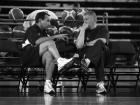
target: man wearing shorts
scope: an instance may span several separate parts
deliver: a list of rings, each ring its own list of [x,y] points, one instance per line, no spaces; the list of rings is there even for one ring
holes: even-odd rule
[[[46,29],[46,27],[50,25],[50,15],[46,12],[39,12],[36,16],[35,20],[35,24],[32,26],[31,26],[26,30],[23,47],[22,50],[23,50],[21,55],[20,58],[23,64],[23,65],[34,66],[43,64],[44,67],[46,71],[46,79],[44,88],[44,92],[47,93],[54,93],[54,89],[53,89],[51,80],[53,72],[55,65],[55,61],[57,62],[58,70],[59,73],[62,73],[63,69],[64,66],[72,62],[73,60],[72,58],[68,59],[67,59],[60,57],[60,55],[57,49],[57,47],[53,39],[61,38],[65,38],[66,37],[65,34],[55,35],[57,36],[52,36],[48,37],[45,32],[44,29]]]

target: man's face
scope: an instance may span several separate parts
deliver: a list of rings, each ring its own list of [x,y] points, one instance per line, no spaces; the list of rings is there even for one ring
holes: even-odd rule
[[[50,19],[48,15],[45,15],[45,16],[44,20],[41,20],[41,26],[44,30],[45,29],[50,25]]]
[[[89,26],[90,27],[94,26],[96,23],[96,22],[93,16],[91,15],[84,15],[83,20],[84,18],[84,23],[87,23]]]

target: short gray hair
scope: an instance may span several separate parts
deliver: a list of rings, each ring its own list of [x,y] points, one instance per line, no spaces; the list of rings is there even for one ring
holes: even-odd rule
[[[93,11],[87,11],[84,13],[84,15],[88,15],[93,16],[93,17],[97,23],[97,17],[95,12]]]

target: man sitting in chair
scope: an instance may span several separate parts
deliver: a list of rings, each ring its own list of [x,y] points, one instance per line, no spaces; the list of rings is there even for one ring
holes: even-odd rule
[[[95,12],[91,11],[86,11],[88,12],[85,12],[83,17],[84,21],[83,26],[82,25],[78,36],[76,42],[75,42],[78,49],[81,49],[81,55],[86,57],[85,58],[85,59],[81,61],[81,65],[82,63],[85,67],[85,71],[89,64],[93,64],[95,68],[95,72],[97,81],[97,88],[96,92],[98,93],[102,93],[106,92],[106,90],[104,86],[105,75],[104,72],[104,57],[102,51],[103,53],[104,48],[106,48],[106,45],[105,45],[107,42],[109,37],[109,33],[107,28],[104,26],[98,26],[97,23],[97,18]]]
[[[74,60],[71,59],[73,58],[67,59],[60,57],[60,55],[57,48],[58,47],[52,39],[63,38],[67,37],[65,35],[67,34],[62,34],[48,37],[45,32],[46,27],[50,25],[50,21],[49,14],[46,12],[39,12],[36,16],[35,21],[36,23],[32,26],[29,27],[26,31],[24,40],[25,42],[22,47],[23,47],[21,57],[20,55],[21,62],[22,60],[23,65],[28,66],[37,66],[42,64],[46,71],[46,79],[44,88],[44,92],[47,93],[54,93],[54,88],[53,90],[51,79],[52,79],[52,75],[54,70],[55,62],[56,60],[58,67],[58,71],[60,74],[63,70],[64,66],[65,66]]]

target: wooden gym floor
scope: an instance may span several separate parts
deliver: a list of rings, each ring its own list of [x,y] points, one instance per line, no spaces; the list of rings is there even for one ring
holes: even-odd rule
[[[59,92],[59,88],[58,91],[55,95],[51,95],[45,94],[37,89],[36,87],[32,87],[27,90],[29,91],[25,93],[21,92],[18,92],[18,87],[10,87],[11,84],[17,84],[11,81],[8,83],[4,82],[0,82],[0,86],[2,84],[9,84],[9,88],[8,86],[2,87],[0,87],[0,105],[140,105],[140,100],[139,83],[136,92],[134,92],[134,88],[126,87],[124,88],[123,86],[133,85],[136,83],[124,82],[118,82],[117,86],[122,86],[116,88],[116,92],[114,92],[112,88],[110,92],[106,94],[102,95],[96,94],[95,91],[95,87],[93,87],[87,88],[87,92],[79,92],[77,93],[75,88],[65,88],[62,93]],[[118,78],[121,79],[136,79],[136,77],[124,76]],[[78,83],[74,82],[68,82],[64,84],[67,85],[75,85]],[[134,70],[132,71],[137,71],[137,69],[128,69],[126,70],[128,71]],[[95,85],[95,83],[90,83],[87,85]],[[37,86],[38,82],[37,82],[33,84],[36,84]],[[120,69],[121,70],[125,70],[127,69]]]

